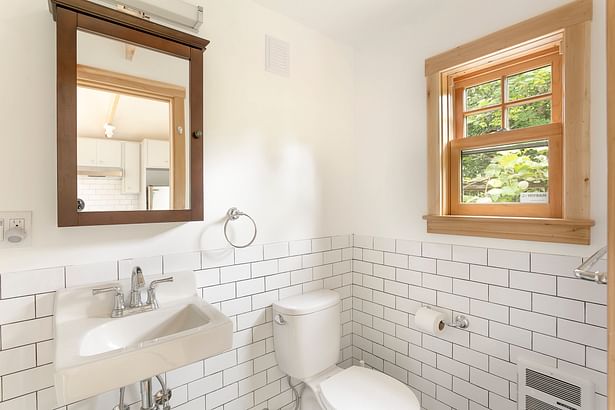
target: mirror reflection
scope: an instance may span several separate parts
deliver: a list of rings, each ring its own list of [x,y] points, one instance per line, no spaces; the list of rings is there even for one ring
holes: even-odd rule
[[[89,33],[78,32],[77,73],[77,147],[78,197],[82,212],[156,210],[188,209],[190,205],[189,157],[188,102],[189,63],[185,60],[147,49]]]

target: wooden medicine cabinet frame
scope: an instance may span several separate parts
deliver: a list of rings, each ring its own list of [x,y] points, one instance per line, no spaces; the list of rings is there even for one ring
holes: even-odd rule
[[[57,189],[58,227],[171,222],[203,221],[203,53],[210,41],[84,0],[50,0],[51,11],[56,22],[57,84]],[[189,90],[190,168],[189,175],[183,175],[190,179],[190,209],[95,212],[77,212],[77,94],[78,76],[77,53],[77,31],[82,31],[125,42],[186,60],[189,64]],[[181,172],[172,177],[181,177]],[[185,135],[182,140],[187,143]]]

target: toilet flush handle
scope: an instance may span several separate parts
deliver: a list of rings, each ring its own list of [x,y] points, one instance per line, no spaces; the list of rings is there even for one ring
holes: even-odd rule
[[[274,320],[276,324],[280,325],[284,325],[287,323],[283,316],[280,314],[275,314],[274,316]]]

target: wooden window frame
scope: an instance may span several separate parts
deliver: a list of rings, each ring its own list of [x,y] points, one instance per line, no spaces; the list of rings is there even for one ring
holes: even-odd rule
[[[562,218],[562,140],[563,136],[562,119],[562,93],[561,58],[559,47],[553,47],[504,62],[452,78],[454,113],[454,139],[449,141],[450,163],[450,179],[449,184],[450,214],[455,215],[511,216]],[[500,146],[532,141],[548,140],[549,152],[549,179],[548,204],[521,204],[501,203],[491,204],[468,204],[462,202],[461,171],[461,155],[464,150]],[[507,108],[538,101],[550,99],[552,104],[550,124],[509,131],[501,131],[479,136],[465,137],[466,128],[465,119],[468,115],[496,110],[501,110],[502,127],[506,125]],[[540,95],[511,101],[506,101],[506,78],[514,75],[545,66],[552,66],[552,82],[551,91]],[[464,107],[465,90],[471,87],[500,79],[501,103],[467,111]]]
[[[427,178],[428,196],[427,230],[430,233],[463,235],[580,244],[589,244],[593,222],[590,218],[590,197],[589,158],[590,142],[589,113],[590,27],[592,16],[592,0],[578,0],[426,60],[425,71],[427,82],[427,115],[428,161]],[[552,210],[548,213],[523,216],[521,212],[502,216],[480,214],[468,215],[456,215],[451,208],[452,169],[457,166],[451,159],[452,151],[460,148],[455,135],[455,98],[452,80],[477,71],[484,74],[497,68],[501,61],[507,62],[531,52],[551,49],[559,43],[561,47],[562,85],[561,132],[559,140],[550,136],[557,149],[561,149],[561,193],[557,196],[562,204],[549,200],[559,212]],[[538,127],[557,136],[556,124]],[[510,138],[522,137],[516,131],[503,132]],[[477,137],[497,139],[497,135]]]

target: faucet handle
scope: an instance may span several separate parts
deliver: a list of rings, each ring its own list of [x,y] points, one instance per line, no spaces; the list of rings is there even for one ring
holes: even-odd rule
[[[117,286],[108,286],[110,287],[92,289],[92,293],[94,296],[97,295],[104,293],[112,292],[116,292],[116,294],[122,294],[121,287]]]
[[[149,287],[147,294],[147,304],[151,305],[154,310],[159,308],[158,302],[156,296],[156,289],[159,284],[166,283],[174,281],[174,277],[169,277],[165,278],[151,281]]]
[[[94,296],[99,294],[111,292],[115,292],[114,302],[114,306],[111,315],[112,319],[113,318],[123,317],[125,307],[124,296],[121,287],[117,286],[111,286],[109,287],[92,289],[92,293]]]
[[[174,281],[174,277],[166,277],[166,278],[155,280],[153,280],[150,282],[149,289],[155,289],[159,284],[163,283],[172,282]]]

